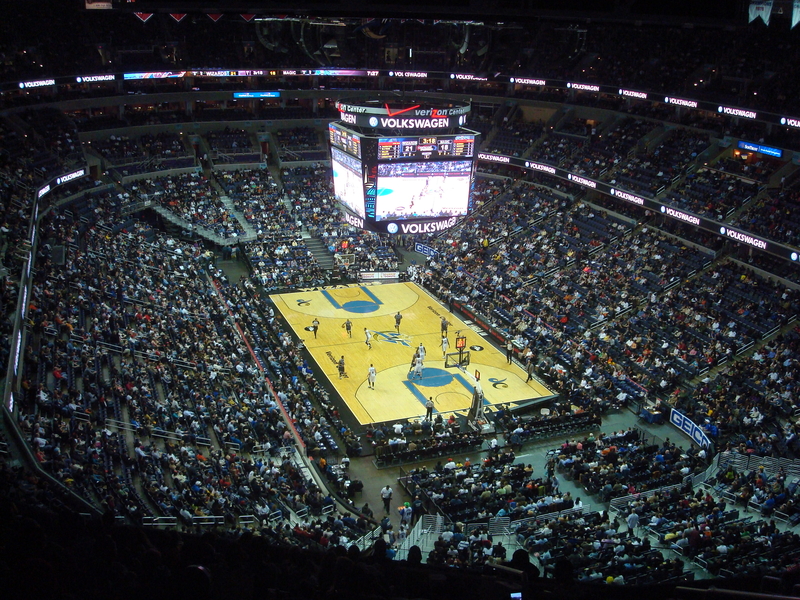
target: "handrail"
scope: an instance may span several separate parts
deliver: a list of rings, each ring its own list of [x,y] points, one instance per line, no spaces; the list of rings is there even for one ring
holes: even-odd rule
[[[7,429],[15,439],[17,448],[22,452],[26,461],[36,473],[63,491],[70,499],[78,504],[85,511],[95,517],[100,517],[102,513],[98,508],[66,486],[60,481],[42,467],[40,463],[36,460],[28,443],[22,436],[21,432],[14,421],[14,416],[5,405],[3,408],[3,417],[5,418]],[[4,450],[8,451],[7,443]]]
[[[184,437],[174,432],[167,431],[162,429],[153,429],[151,432],[151,436],[170,440],[175,441],[182,441]]]
[[[107,426],[114,427],[123,431],[136,432],[137,428],[123,421],[112,419],[105,419],[105,425]]]
[[[680,484],[675,484],[651,490],[647,490],[637,493],[618,497],[611,500],[609,504],[609,509],[620,514],[622,511],[622,507],[626,506],[631,502],[639,499],[643,497],[649,497],[661,493],[673,491],[680,489],[683,485],[682,483]]]
[[[762,466],[768,475],[772,475],[776,473],[782,468],[786,474],[796,477],[800,477],[800,460],[794,459],[788,459],[754,455],[744,454],[734,451],[725,451],[718,454],[715,460],[720,470],[731,464],[738,470],[747,470],[756,471]]]
[[[366,551],[373,545],[376,540],[383,537],[383,531],[382,527],[378,526],[354,541],[353,544],[357,546],[362,551]]]

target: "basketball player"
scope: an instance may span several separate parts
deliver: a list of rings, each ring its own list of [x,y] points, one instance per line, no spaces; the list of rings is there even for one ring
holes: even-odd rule
[[[352,322],[348,319],[344,322],[343,326],[346,330],[347,333],[350,338],[352,338]]]
[[[443,337],[446,337],[448,331],[448,327],[450,323],[447,320],[443,315],[441,318],[441,332]]]
[[[426,357],[426,350],[421,341],[420,343],[417,352],[421,360],[424,361]]]
[[[339,375],[339,379],[341,379],[346,375],[345,370],[345,360],[343,354],[337,364],[338,371]]]
[[[372,337],[372,333],[366,328],[364,328],[365,338],[365,343],[371,351],[372,347],[371,342]]]
[[[402,314],[398,311],[395,316],[395,327],[397,332],[399,333],[400,325],[402,318]]]
[[[371,389],[375,389],[375,383],[377,372],[373,364],[370,365],[368,372],[368,387]]]
[[[418,356],[414,368],[414,376],[422,380],[423,374],[423,362],[422,358]]]
[[[413,372],[419,357],[417,352],[416,350],[413,356],[409,369],[409,373]]]
[[[443,361],[446,357],[446,355],[449,348],[449,342],[448,337],[444,336],[441,341],[442,353]]]

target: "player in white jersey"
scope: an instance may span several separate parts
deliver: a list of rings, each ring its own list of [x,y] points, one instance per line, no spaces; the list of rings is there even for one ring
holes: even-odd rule
[[[370,389],[375,389],[375,382],[377,373],[376,368],[371,363],[368,372],[368,385]]]

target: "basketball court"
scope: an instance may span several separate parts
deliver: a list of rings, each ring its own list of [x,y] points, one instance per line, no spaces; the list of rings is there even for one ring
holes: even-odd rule
[[[485,398],[485,409],[491,412],[498,404],[517,406],[553,397],[554,393],[537,380],[526,381],[527,375],[519,365],[506,363],[505,355],[416,284],[407,282],[386,284],[377,283],[336,286],[270,296],[276,307],[306,346],[314,360],[361,424],[423,418],[428,398],[433,398],[436,412],[466,414],[471,404],[477,375]],[[425,348],[424,368],[421,376],[411,369],[412,358],[420,344]],[[449,347],[444,357],[442,346],[442,317],[448,322],[447,335]],[[371,363],[377,372],[374,390],[369,387],[367,377]],[[456,347],[456,338],[465,338],[462,354]],[[344,356],[345,375],[340,378],[338,364]],[[399,312],[403,316],[398,331],[395,326],[395,315]],[[365,328],[371,333],[371,349],[366,343]],[[319,323],[316,337],[312,326],[315,318]],[[344,324],[348,319],[351,323],[351,337]]]

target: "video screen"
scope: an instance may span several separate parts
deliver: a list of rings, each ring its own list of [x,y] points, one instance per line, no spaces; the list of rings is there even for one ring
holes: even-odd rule
[[[365,216],[364,188],[362,176],[361,161],[335,148],[331,148],[331,163],[332,167],[335,199],[347,207],[363,219]]]
[[[376,214],[376,221],[466,215],[468,211],[473,165],[472,161],[433,161],[425,162],[378,164]]]

